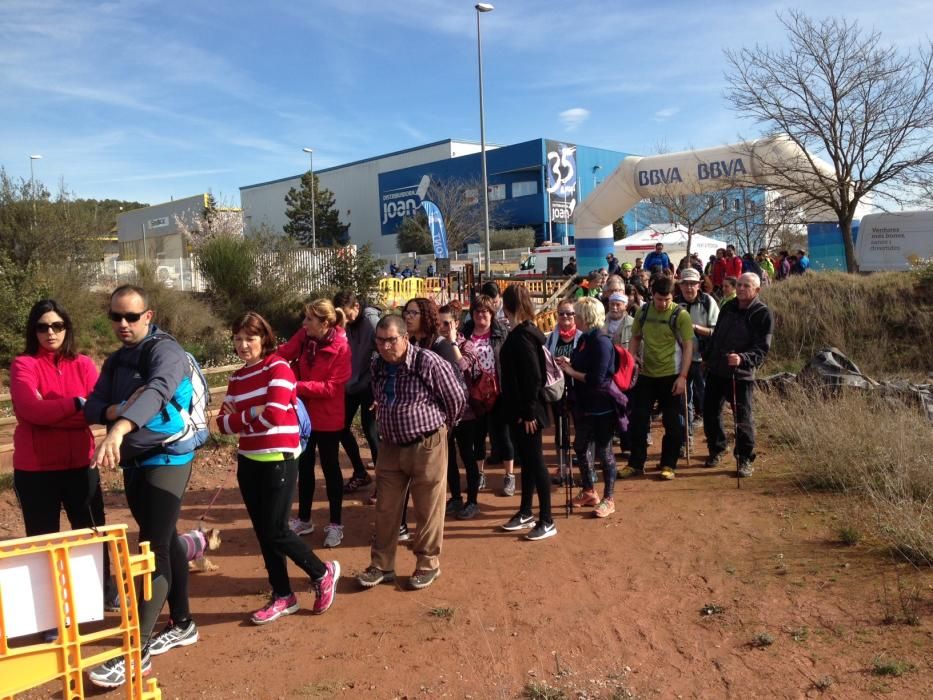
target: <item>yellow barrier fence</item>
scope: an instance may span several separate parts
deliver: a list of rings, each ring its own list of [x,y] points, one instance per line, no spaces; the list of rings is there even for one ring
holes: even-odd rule
[[[64,700],[76,700],[85,696],[83,671],[122,655],[129,672],[124,697],[143,700],[161,700],[161,692],[155,679],[148,679],[144,687],[142,674],[131,669],[141,669],[141,647],[135,578],[142,576],[143,594],[147,600],[151,595],[151,574],[155,566],[148,542],[140,543],[140,554],[130,556],[126,536],[127,526],[122,524],[0,542],[0,573],[7,585],[0,587],[0,698],[11,699],[14,695],[57,679],[62,681]],[[87,580],[86,560],[103,547],[109,548],[112,569],[120,595],[120,617],[92,623],[81,621],[82,600],[92,595],[102,596],[99,580],[85,592],[82,587]],[[9,630],[14,632],[25,611],[28,625],[29,616],[48,590],[52,601],[48,607],[35,611],[35,619],[48,618],[49,607],[53,607],[59,637],[54,642],[10,645]],[[33,593],[25,594],[17,583],[24,576]]]

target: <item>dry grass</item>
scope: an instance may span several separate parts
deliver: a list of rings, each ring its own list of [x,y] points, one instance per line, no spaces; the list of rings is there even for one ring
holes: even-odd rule
[[[834,346],[845,352],[866,374],[883,376],[924,373],[931,369],[929,349],[933,343],[933,309],[929,285],[923,285],[917,275],[901,273],[884,273],[861,277],[840,273],[817,273],[793,278],[764,290],[761,296],[775,314],[776,325],[773,346],[765,372],[780,370],[798,371],[821,347]]]
[[[784,395],[761,394],[759,415],[761,426],[773,446],[782,449],[795,471],[796,478],[803,488],[842,492],[858,500],[854,509],[864,515],[864,531],[913,562],[933,566],[933,430],[917,408],[888,401],[876,395],[851,391],[830,398],[809,393],[797,386]]]

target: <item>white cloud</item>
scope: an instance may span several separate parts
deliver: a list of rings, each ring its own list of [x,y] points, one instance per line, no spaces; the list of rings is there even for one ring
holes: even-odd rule
[[[567,131],[573,131],[589,118],[591,112],[586,109],[577,107],[566,110],[559,114],[559,119]]]
[[[654,114],[655,121],[666,121],[680,112],[680,107],[667,107],[656,111]]]

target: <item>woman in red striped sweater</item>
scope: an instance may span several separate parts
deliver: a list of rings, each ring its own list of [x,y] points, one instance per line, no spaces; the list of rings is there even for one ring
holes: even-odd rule
[[[232,328],[235,351],[246,364],[230,376],[226,397],[216,421],[220,433],[239,435],[237,479],[241,493],[260,545],[272,591],[269,603],[251,615],[252,624],[263,625],[298,611],[299,605],[288,578],[286,558],[290,559],[310,577],[315,597],[312,613],[323,614],[333,602],[340,573],[339,561],[323,563],[305,542],[289,529],[287,519],[297,479],[297,459],[300,452],[298,419],[296,413],[296,380],[289,364],[275,353],[275,337],[267,321],[257,313],[248,312],[236,321]]]

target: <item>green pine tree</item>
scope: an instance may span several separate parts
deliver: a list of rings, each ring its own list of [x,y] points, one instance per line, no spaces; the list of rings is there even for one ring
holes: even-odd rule
[[[349,226],[341,223],[333,194],[330,190],[320,188],[318,178],[309,171],[302,176],[300,188],[291,188],[284,198],[287,208],[285,213],[289,221],[284,227],[284,232],[304,246],[311,247],[314,238],[318,247],[333,247],[347,245],[350,239]],[[312,186],[314,194],[314,206],[312,210]],[[312,236],[312,211],[314,223]]]

